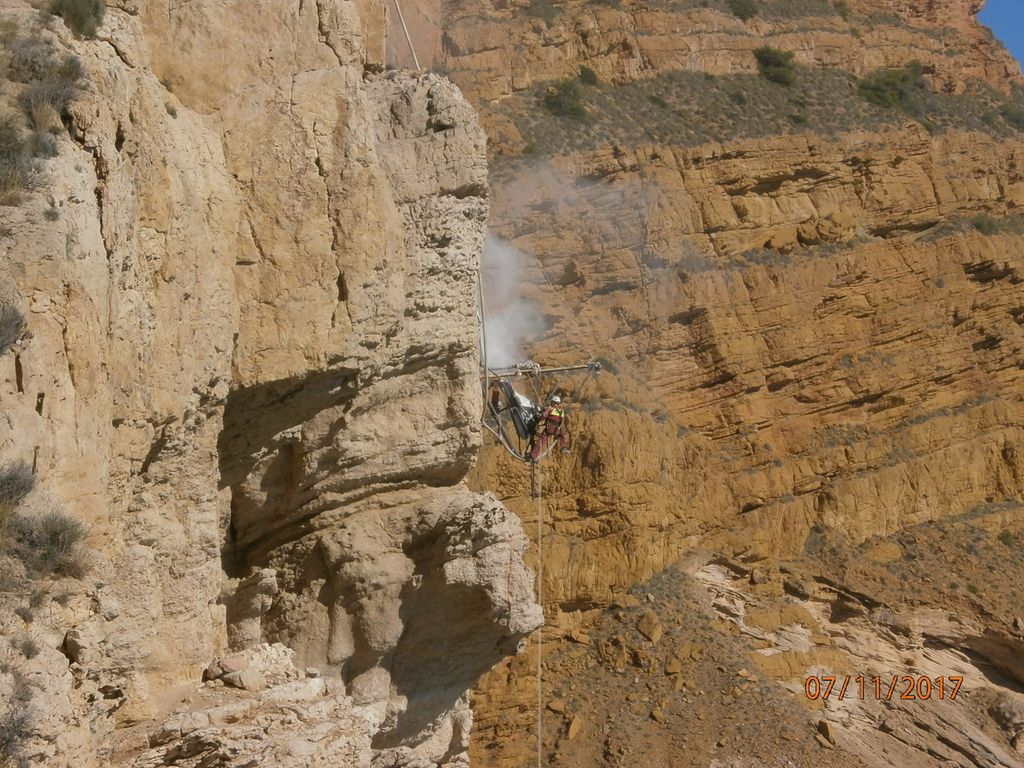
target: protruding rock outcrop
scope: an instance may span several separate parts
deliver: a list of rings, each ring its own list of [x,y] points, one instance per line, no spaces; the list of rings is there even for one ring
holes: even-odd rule
[[[23,755],[51,766],[121,762],[136,753],[147,722],[163,716],[194,689],[213,658],[281,639],[325,673],[315,708],[350,684],[361,715],[316,710],[310,720],[346,742],[319,757],[367,763],[371,738],[394,764],[451,761],[463,753],[469,726],[464,691],[539,623],[520,523],[495,500],[461,486],[480,442],[476,283],[489,197],[483,131],[456,87],[439,77],[382,70],[382,7],[370,2],[167,3],[155,1],[111,3],[95,40],[76,38],[55,18],[47,31],[27,1],[4,7],[15,33],[81,61],[85,74],[45,168],[45,184],[18,207],[3,207],[5,278],[28,319],[25,341],[2,361],[0,451],[33,467],[41,486],[29,504],[59,504],[90,525],[88,580],[67,580],[70,596],[29,620],[44,649],[19,661],[19,673],[38,683]],[[150,757],[164,764],[193,764],[215,738],[208,728],[172,733]],[[242,747],[231,753],[276,762],[279,752]],[[262,686],[237,669],[240,698]],[[6,607],[0,634],[20,631]]]

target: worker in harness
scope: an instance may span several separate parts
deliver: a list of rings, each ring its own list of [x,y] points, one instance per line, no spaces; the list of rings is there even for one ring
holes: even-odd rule
[[[565,425],[565,414],[559,395],[553,395],[549,400],[549,404],[537,419],[529,452],[529,458],[531,462],[537,462],[546,452],[549,442],[556,438],[562,453],[569,453],[569,434]]]

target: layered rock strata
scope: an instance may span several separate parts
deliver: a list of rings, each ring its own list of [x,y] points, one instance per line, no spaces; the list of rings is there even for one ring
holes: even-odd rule
[[[759,3],[757,16],[744,22],[723,3],[575,3],[470,9],[453,5],[443,27],[440,63],[476,102],[491,139],[493,230],[530,265],[522,299],[542,321],[529,356],[558,365],[596,356],[608,364],[596,383],[551,380],[566,390],[576,445],[573,456],[552,459],[544,473],[544,585],[550,644],[559,644],[638,581],[670,565],[696,546],[750,563],[796,558],[825,530],[857,547],[915,526],[1000,512],[1009,535],[1020,528],[1022,518],[1020,257],[1024,240],[1021,200],[1020,68],[976,20],[979,3]],[[477,693],[480,760],[495,765],[516,765],[534,745],[530,736],[503,741],[501,733],[522,734],[536,719],[525,708],[537,694],[533,655],[502,666]],[[485,452],[472,482],[499,492],[533,532],[538,518],[527,475],[497,450]],[[858,84],[881,67],[914,69],[922,64],[921,102],[882,108],[866,99]],[[766,44],[794,53],[796,85],[789,89],[759,77],[753,50]],[[991,633],[1006,634],[1010,618],[967,605],[960,608]],[[917,599],[913,586],[893,603]]]

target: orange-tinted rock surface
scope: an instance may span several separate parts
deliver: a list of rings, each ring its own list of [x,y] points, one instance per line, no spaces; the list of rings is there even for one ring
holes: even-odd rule
[[[761,3],[759,15],[744,23],[717,4],[563,4],[547,15],[518,7],[450,11],[443,63],[479,107],[491,139],[493,201],[491,228],[531,264],[524,292],[547,329],[528,348],[533,359],[560,364],[596,357],[612,363],[594,384],[565,381],[576,443],[572,456],[553,458],[543,470],[543,586],[549,652],[595,610],[621,599],[627,588],[699,548],[753,563],[798,558],[821,529],[857,546],[932,521],[955,520],[1003,503],[1009,531],[1021,526],[1024,341],[1021,301],[1024,183],[1021,173],[1024,132],[1009,123],[976,121],[970,114],[1008,114],[1022,93],[1019,67],[975,20],[979,3],[850,3]],[[535,657],[533,650],[490,676],[475,698],[478,759],[488,765],[518,765],[534,744]],[[875,112],[856,84],[880,67],[904,66],[921,61],[930,106]],[[499,489],[536,540],[537,504],[529,498],[529,474],[497,449],[486,450],[472,479],[476,486]],[[795,53],[798,84],[791,90],[758,82],[752,49],[766,43]],[[587,114],[581,120],[549,114],[566,103],[552,81],[575,77],[585,66],[598,77],[569,94]],[[703,106],[724,94],[733,111]],[[897,600],[915,600],[912,584]]]

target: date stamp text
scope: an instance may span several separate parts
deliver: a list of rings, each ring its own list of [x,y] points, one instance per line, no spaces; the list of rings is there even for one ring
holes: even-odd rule
[[[821,675],[806,677],[804,687],[805,696],[810,700],[820,700],[853,698],[891,701],[895,699],[924,701],[933,699],[955,701],[965,678],[956,675],[932,677],[917,675],[894,675],[890,677],[858,675],[854,677],[850,676]]]

